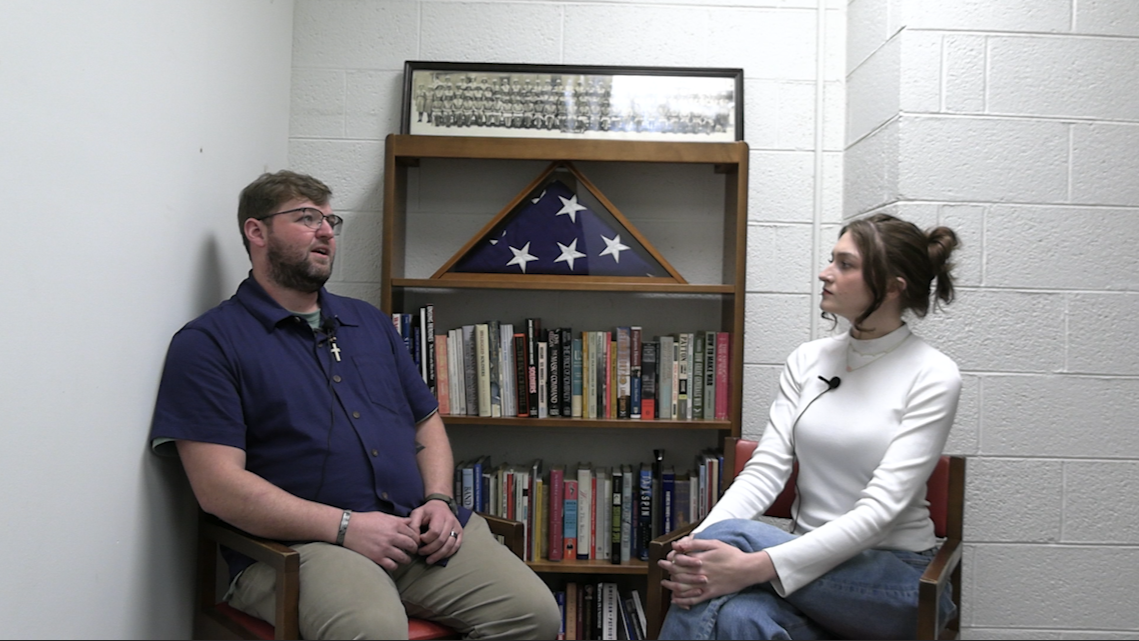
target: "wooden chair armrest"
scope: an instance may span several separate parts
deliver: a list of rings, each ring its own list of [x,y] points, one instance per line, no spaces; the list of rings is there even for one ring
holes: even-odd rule
[[[525,559],[525,529],[523,523],[484,513],[477,513],[486,521],[493,535],[503,536],[503,543],[520,559]]]
[[[221,545],[269,565],[277,575],[275,600],[276,610],[273,623],[277,639],[299,639],[298,615],[299,609],[299,553],[282,543],[254,536],[209,514],[201,512],[199,527],[201,540],[200,567],[208,578],[202,582],[201,607],[211,607],[215,600],[212,594],[212,569],[216,563],[217,545]]]
[[[657,561],[665,559],[672,548],[672,543],[690,534],[698,524],[693,523],[656,538],[649,542],[649,556],[647,570],[646,601],[646,621],[647,625],[646,636],[650,639],[656,639],[659,635],[660,628],[669,606],[670,594],[661,584],[661,580],[666,578],[664,570],[659,567]]]
[[[942,594],[951,578],[958,570],[962,554],[962,543],[957,540],[946,540],[921,577],[919,587],[919,605],[917,639],[938,639],[942,629],[949,622],[941,621],[940,605]],[[953,589],[959,589],[958,585]]]
[[[299,553],[279,542],[254,536],[209,514],[202,513],[200,528],[203,537],[270,566],[276,571],[284,571],[290,563],[295,564],[299,563]]]

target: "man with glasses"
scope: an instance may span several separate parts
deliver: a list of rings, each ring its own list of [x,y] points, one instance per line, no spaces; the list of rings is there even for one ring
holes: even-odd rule
[[[234,296],[186,325],[172,339],[162,376],[151,434],[152,447],[160,454],[178,452],[201,508],[254,535],[286,542],[301,554],[300,631],[304,638],[407,638],[407,614],[438,620],[476,638],[553,638],[559,630],[559,611],[546,585],[491,535],[483,519],[455,505],[452,493],[453,458],[437,402],[423,382],[389,316],[365,302],[332,294],[322,287],[331,274],[342,219],[331,211],[329,187],[313,177],[288,171],[262,175],[241,192],[237,221],[253,268]],[[230,605],[264,619],[274,619],[274,574],[266,565],[232,553],[227,556],[231,574]]]

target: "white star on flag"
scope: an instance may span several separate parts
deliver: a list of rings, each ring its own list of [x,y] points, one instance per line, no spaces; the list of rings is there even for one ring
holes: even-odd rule
[[[608,239],[602,235],[601,237],[606,244],[606,249],[600,252],[599,256],[610,255],[614,257],[615,262],[619,263],[619,256],[621,251],[630,249],[629,247],[621,243],[619,234],[617,233],[613,239]]]
[[[492,239],[488,242],[492,245],[496,245],[500,241],[497,239]],[[505,236],[506,235],[506,231],[504,229],[501,235],[501,236]]]
[[[513,247],[509,247],[514,256],[507,264],[507,266],[514,265],[519,265],[524,274],[526,271],[526,263],[532,261],[539,260],[539,258],[530,254],[529,251],[530,244],[528,241],[520,250]]]
[[[576,193],[568,199],[558,196],[564,206],[554,215],[559,216],[564,214],[568,214],[572,222],[576,222],[576,212],[588,209],[584,206],[578,204]]]
[[[554,262],[568,262],[571,272],[574,268],[574,261],[578,258],[585,258],[587,255],[576,250],[577,238],[575,238],[568,246],[557,242],[557,244],[562,253]]]
[[[531,199],[531,203],[537,204],[546,194],[546,190],[544,188],[542,192],[538,197]]]

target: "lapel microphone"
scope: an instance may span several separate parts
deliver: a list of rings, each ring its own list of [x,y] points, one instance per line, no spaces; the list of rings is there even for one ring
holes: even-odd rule
[[[817,377],[828,385],[827,391],[832,391],[836,389],[840,386],[841,382],[840,377],[836,376],[830,379],[828,379],[822,376]]]

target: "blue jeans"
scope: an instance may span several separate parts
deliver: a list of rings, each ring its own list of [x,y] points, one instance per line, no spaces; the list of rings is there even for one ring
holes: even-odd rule
[[[662,627],[659,639],[912,639],[917,629],[917,609],[920,577],[936,551],[915,552],[870,549],[848,560],[785,598],[779,596],[767,583],[754,585],[740,592],[711,599],[687,609],[671,606]],[[699,534],[697,538],[722,540],[746,552],[755,552],[792,540],[795,536],[767,523],[741,519],[734,519],[716,523]],[[955,609],[947,589],[941,607],[943,614],[951,616]]]

